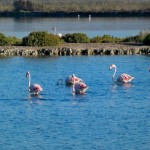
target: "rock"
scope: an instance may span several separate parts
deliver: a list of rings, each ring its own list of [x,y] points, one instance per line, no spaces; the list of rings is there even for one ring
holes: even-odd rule
[[[68,43],[60,46],[42,47],[36,47],[18,46],[0,46],[0,56],[31,56],[35,57],[40,56],[68,56],[73,55],[71,56],[78,55],[150,55],[150,46],[139,45],[135,44],[119,44],[101,43]]]

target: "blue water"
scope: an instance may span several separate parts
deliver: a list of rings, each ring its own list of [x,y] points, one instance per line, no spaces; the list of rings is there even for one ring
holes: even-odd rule
[[[39,18],[24,18],[26,17],[18,18],[6,18],[0,17],[0,33],[3,33],[8,36],[15,36],[19,38],[25,37],[26,36],[30,33],[34,31],[47,31],[53,33],[52,28],[54,25],[56,28],[56,33],[60,33],[64,34],[71,33],[76,33],[81,32],[79,33],[84,33],[89,37],[91,38],[97,36],[102,36],[105,34],[117,37],[125,37],[138,35],[140,31],[150,31],[150,17],[102,17],[96,18],[92,17],[90,21],[88,17],[83,19],[82,15],[78,20],[77,16],[76,18]]]
[[[0,150],[55,150],[110,150],[149,150],[150,146],[150,82],[150,72],[147,71],[150,66],[150,57],[146,56],[72,56],[74,57],[67,56],[61,57],[52,57],[30,58],[20,57],[0,58],[0,68],[1,72],[0,79],[1,80],[0,87]],[[86,95],[77,95],[73,96],[71,93],[71,88],[64,85],[56,85],[58,79],[63,79],[73,73],[83,79],[89,87]],[[113,72],[108,70],[109,65],[113,63],[116,64],[118,70],[117,75],[125,72],[135,77],[135,79],[131,85],[125,86],[116,85],[112,83],[111,76]],[[25,76],[27,70],[31,72],[32,82],[41,84],[44,90],[39,97],[30,97],[27,90],[27,80]]]

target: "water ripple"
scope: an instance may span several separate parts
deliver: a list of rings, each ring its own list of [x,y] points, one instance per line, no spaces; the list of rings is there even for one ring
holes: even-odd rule
[[[61,150],[71,149],[74,150],[78,149],[97,150],[101,149],[105,150],[109,149],[114,150],[119,149],[126,150],[131,149],[148,150],[150,146],[150,126],[149,121],[150,113],[149,109],[150,105],[150,84],[149,86],[150,75],[146,69],[150,61],[146,56],[98,56],[100,57],[92,56],[88,57],[79,56],[75,57],[43,58],[34,59],[28,58],[15,57],[7,59],[0,59],[1,76],[0,93],[0,120],[1,124],[0,129],[0,149],[27,150],[33,149],[40,150],[54,149]],[[89,87],[86,95],[72,95],[72,89],[64,85],[56,86],[56,81],[61,78],[65,79],[68,75],[74,73],[85,81]],[[111,74],[113,73],[108,70],[108,66],[114,62],[118,67],[118,71],[117,75],[124,72],[131,74],[135,77],[133,83],[126,85],[117,85],[112,83]],[[27,81],[25,77],[26,70],[30,70],[33,82],[38,82],[44,89],[39,96],[30,96],[27,90]],[[15,68],[19,68],[17,73]]]

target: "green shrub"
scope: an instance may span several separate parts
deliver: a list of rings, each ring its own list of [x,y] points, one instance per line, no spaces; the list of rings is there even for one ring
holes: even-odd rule
[[[0,33],[0,46],[11,45],[19,45],[21,42],[21,40],[16,38],[17,37],[13,37],[9,36],[8,37],[6,36],[2,33]]]
[[[102,37],[98,36],[97,36],[93,38],[91,38],[90,42],[93,43],[101,43],[102,41]]]
[[[144,39],[143,42],[145,45],[150,45],[150,33],[148,34],[147,35]]]
[[[97,36],[91,39],[91,43],[116,43],[122,40],[119,38],[114,37],[109,35],[104,35],[101,37],[102,36]]]
[[[141,43],[142,42],[144,37],[140,36],[141,35],[137,35],[135,36],[127,37],[122,40],[124,42],[130,42]]]
[[[13,36],[12,38],[12,36],[8,36],[7,39],[7,45],[17,45],[15,46],[20,45],[21,45],[22,40],[17,38]]]
[[[0,46],[8,45],[7,37],[2,33],[0,33]]]
[[[32,2],[27,0],[28,1],[22,0],[17,0],[13,2],[13,4],[15,11],[33,11],[34,10],[33,7],[33,3]]]
[[[23,38],[22,41],[22,45],[29,46],[55,46],[60,44],[61,42],[60,38],[57,36],[53,34],[49,34],[49,33],[44,31],[40,31],[38,32],[33,32],[28,35],[28,36]]]
[[[68,43],[89,43],[90,41],[90,40],[87,36],[86,34],[80,33],[74,33],[72,34],[67,34],[63,36],[63,40]]]
[[[140,31],[138,35],[124,38],[122,41],[125,42],[129,42],[142,43],[145,38],[150,32],[148,31]]]

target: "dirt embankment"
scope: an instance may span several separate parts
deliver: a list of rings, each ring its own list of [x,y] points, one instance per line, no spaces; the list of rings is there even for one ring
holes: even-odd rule
[[[35,57],[40,56],[61,56],[80,55],[137,55],[135,54],[142,55],[150,55],[150,46],[140,45],[141,44],[122,43],[118,44],[102,43],[68,43],[60,46],[41,47],[36,47],[18,46],[0,46],[0,56],[31,56]]]

